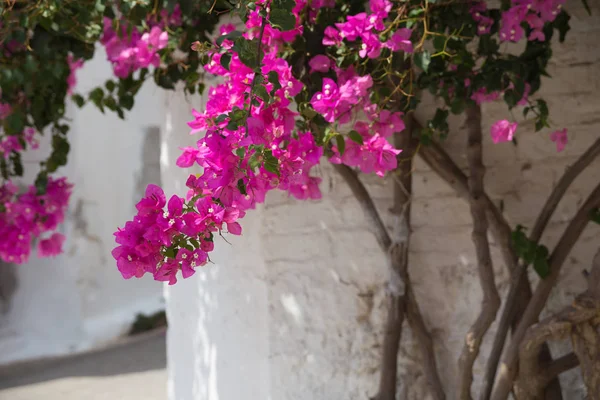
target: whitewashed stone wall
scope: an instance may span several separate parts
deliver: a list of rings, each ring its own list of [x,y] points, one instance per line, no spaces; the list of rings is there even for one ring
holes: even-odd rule
[[[170,400],[226,400],[241,399],[303,400],[366,399],[376,394],[383,325],[385,320],[384,289],[388,274],[384,255],[380,251],[359,206],[340,177],[325,164],[321,168],[323,201],[300,202],[280,194],[271,194],[262,209],[248,215],[242,238],[234,239],[231,246],[219,241],[213,264],[191,279],[167,290],[169,323],[168,350]],[[542,92],[549,104],[555,126],[569,128],[570,142],[564,153],[557,154],[548,132],[534,133],[532,123],[520,123],[517,148],[511,144],[495,145],[485,136],[486,190],[503,208],[508,222],[531,227],[538,211],[563,171],[600,135],[600,53],[597,42],[600,35],[600,7],[592,1],[593,17],[588,16],[577,0],[569,3],[572,30],[564,44],[555,44],[555,56]],[[414,170],[410,272],[425,321],[434,338],[440,374],[451,399],[455,388],[456,363],[466,332],[479,310],[481,295],[476,270],[468,205],[418,159]],[[564,307],[584,286],[582,270],[588,267],[600,243],[600,228],[590,224],[569,258],[562,274],[560,288],[554,291],[548,305],[551,312]],[[399,399],[429,399],[415,344],[407,327],[403,333],[400,358]],[[598,181],[598,161],[573,186],[553,217],[542,242],[552,247],[579,206]],[[162,144],[173,158],[187,136],[190,105],[180,97],[169,100],[166,135]],[[390,222],[391,182],[372,177],[363,177],[382,214]],[[454,133],[444,145],[461,167],[466,167],[461,121],[454,121]],[[583,399],[583,393],[578,372],[564,375],[565,399]],[[483,108],[485,132],[494,120],[511,117],[503,104],[488,104]],[[492,238],[497,284],[504,294],[508,287],[508,276]],[[187,173],[162,169],[175,190],[181,187]],[[554,357],[568,352],[568,344],[553,346]],[[485,360],[478,360],[475,372],[477,389]],[[487,336],[482,352],[487,355],[495,325]],[[174,164],[170,158],[164,168]]]
[[[0,315],[0,364],[18,360],[69,353],[86,349],[123,334],[134,320],[137,313],[150,313],[164,308],[162,285],[150,279],[125,281],[121,276],[110,253],[114,245],[113,232],[133,215],[135,202],[142,196],[147,183],[160,183],[160,168],[158,161],[160,137],[159,129],[164,120],[163,91],[149,83],[143,88],[132,112],[128,113],[126,122],[109,112],[102,114],[91,104],[80,110],[71,104],[68,111],[71,121],[70,141],[71,149],[69,165],[57,172],[66,175],[75,184],[68,216],[61,230],[67,237],[64,254],[53,259],[38,259],[34,253],[27,264],[9,267],[15,271],[14,290],[6,292],[5,308]],[[99,47],[96,57],[77,73],[78,81],[77,92],[86,93],[112,76],[104,50]],[[26,154],[26,174],[23,183],[33,182],[40,161],[46,157],[50,148],[46,140],[37,151]]]

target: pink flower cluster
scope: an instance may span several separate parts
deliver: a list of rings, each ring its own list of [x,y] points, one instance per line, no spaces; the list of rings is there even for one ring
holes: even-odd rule
[[[111,19],[104,17],[104,30],[100,42],[105,46],[108,60],[112,63],[114,73],[117,77],[124,78],[128,76],[135,71],[142,68],[147,68],[151,65],[158,67],[160,64],[160,59],[157,52],[167,46],[168,40],[168,34],[158,26],[153,26],[149,32],[143,33],[134,28],[129,35],[125,23],[121,24],[120,35],[113,30],[112,21]]]
[[[172,196],[165,211],[166,200],[161,188],[149,185],[145,198],[138,203],[138,215],[115,234],[119,246],[112,253],[124,278],[139,277],[149,272],[156,280],[176,283],[178,270],[185,279],[194,273],[195,268],[205,264],[212,249],[214,235],[225,231],[238,236],[243,230],[237,221],[258,203],[263,202],[268,191],[279,188],[300,199],[321,198],[318,186],[321,179],[310,175],[312,167],[318,164],[323,151],[316,143],[311,132],[295,131],[295,112],[291,111],[291,98],[302,90],[302,84],[293,78],[290,67],[285,60],[277,57],[278,46],[299,33],[280,32],[273,29],[265,29],[263,37],[264,54],[261,71],[263,77],[275,74],[281,87],[277,88],[270,82],[265,85],[272,98],[267,102],[256,96],[250,114],[247,114],[249,91],[255,73],[240,61],[236,53],[232,56],[228,71],[220,63],[221,54],[215,52],[210,63],[205,66],[207,72],[222,76],[224,82],[209,89],[205,112],[201,113],[193,109],[194,121],[189,123],[192,133],[206,132],[195,147],[185,147],[177,161],[178,166],[186,168],[196,165],[202,167],[201,175],[190,175],[186,183],[189,190],[186,199]],[[255,11],[249,18],[247,39],[257,37],[260,18]],[[223,116],[235,114],[249,117],[246,122],[233,127],[229,125],[230,119]],[[220,34],[225,34],[233,30],[233,26],[223,26]],[[233,44],[226,39],[222,47],[229,48]]]
[[[528,39],[530,41],[536,40],[541,41],[545,41],[545,36],[543,32],[543,27],[546,22],[552,22],[560,12],[565,0],[512,0],[512,7],[502,13],[501,20],[501,27],[499,32],[499,36],[502,41],[509,41],[516,42],[522,39],[525,33],[524,29],[521,25],[524,21],[528,24],[531,30]],[[473,18],[478,24],[478,34],[488,34],[494,21],[483,13],[488,9],[484,1],[478,1],[473,4],[470,11]]]
[[[42,257],[54,256],[62,252],[62,245],[64,241],[64,236],[56,232],[46,239],[41,239],[42,235],[54,231],[64,218],[72,187],[64,178],[54,179],[49,177],[46,194],[38,195],[35,186],[30,186],[27,192],[20,194],[16,185],[9,181],[0,187],[0,259],[6,262],[20,264],[28,260],[31,249],[31,243],[34,238],[39,238],[38,247],[38,255]]]
[[[163,190],[155,185],[148,185],[145,196],[136,206],[138,212],[132,221],[128,221],[123,228],[115,232],[116,242],[120,245],[111,252],[124,279],[143,276],[146,272],[152,274],[155,280],[168,282],[172,284],[177,282],[177,273],[180,269],[183,277],[187,278],[195,273],[195,268],[206,264],[208,260],[208,253],[214,249],[213,234],[222,231],[225,224],[230,234],[241,234],[241,226],[235,221],[244,214],[234,207],[226,207],[209,196],[199,195],[187,202],[174,194],[167,203]]]
[[[373,85],[372,79],[369,75],[361,76],[357,75],[352,67],[346,70],[335,69],[338,81],[337,83],[329,78],[323,78],[323,91],[315,93],[310,103],[316,111],[323,115],[326,121],[341,125],[351,121],[358,111],[362,111],[371,122],[358,121],[354,125],[354,129],[360,136],[361,140],[357,141],[357,138],[345,138],[345,150],[342,155],[337,146],[333,146],[334,155],[329,161],[333,163],[342,163],[360,168],[363,173],[375,173],[380,176],[397,167],[396,157],[400,150],[394,149],[386,139],[396,132],[401,132],[405,128],[402,118],[403,114],[399,112],[393,113],[387,110],[378,110],[377,105],[370,102],[367,90]]]
[[[35,137],[35,129],[28,127],[19,135],[8,135],[1,137],[0,135],[0,154],[4,159],[8,159],[13,151],[18,152],[25,150],[24,144],[28,144],[32,150],[38,148],[39,144]],[[11,114],[12,108],[9,104],[0,102],[0,122]]]
[[[24,140],[26,144],[29,144],[30,148],[34,149],[38,148],[39,144],[35,136],[35,130],[30,127],[26,127],[21,135],[8,135],[0,138],[0,153],[5,159],[9,158],[12,152],[20,152],[26,149],[22,145],[22,140]]]
[[[322,43],[327,46],[339,46],[343,40],[353,42],[360,38],[363,41],[359,51],[360,58],[377,58],[381,53],[382,49],[386,47],[394,51],[403,51],[409,53],[413,53],[413,46],[410,38],[412,33],[412,29],[402,28],[396,30],[388,40],[384,42],[380,41],[379,33],[386,29],[384,22],[392,8],[392,3],[387,0],[370,0],[370,13],[360,13],[352,16],[348,16],[345,22],[335,24],[336,27],[327,27],[325,30],[325,37]]]

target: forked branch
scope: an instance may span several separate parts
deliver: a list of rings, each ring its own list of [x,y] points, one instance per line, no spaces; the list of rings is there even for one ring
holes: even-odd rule
[[[501,367],[491,400],[505,400],[509,394],[516,376],[519,348],[528,328],[536,321],[546,302],[550,292],[557,282],[560,272],[566,258],[589,222],[592,210],[600,205],[600,183],[592,192],[567,227],[551,255],[549,262],[550,270],[550,275],[539,283],[528,306],[523,314],[520,324],[514,333],[511,342],[501,363]]]
[[[496,288],[493,267],[487,235],[488,226],[484,193],[484,180],[485,168],[482,161],[482,144],[481,111],[480,106],[472,106],[467,109],[467,118],[466,123],[468,135],[467,155],[470,173],[469,178],[469,202],[473,225],[472,239],[475,247],[480,283],[483,294],[483,299],[480,314],[466,335],[465,342],[459,361],[459,387],[458,400],[472,400],[471,387],[473,380],[473,365],[479,353],[480,347],[484,336],[495,319],[496,314],[500,306],[500,298]]]

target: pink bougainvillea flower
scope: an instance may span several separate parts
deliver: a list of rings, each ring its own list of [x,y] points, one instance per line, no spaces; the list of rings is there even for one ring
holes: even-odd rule
[[[389,48],[393,51],[403,51],[407,53],[413,53],[413,45],[410,39],[412,34],[412,30],[407,28],[401,28],[396,31],[393,34],[390,38],[384,45]]]
[[[553,132],[550,137],[553,142],[555,142],[556,146],[557,152],[562,152],[568,142],[567,130],[565,127],[564,129]]]
[[[67,61],[70,69],[70,73],[67,79],[67,83],[68,87],[67,92],[69,95],[73,93],[73,90],[77,82],[75,73],[78,69],[82,68],[83,64],[83,60],[79,59],[75,60],[72,54],[67,55]]]
[[[507,120],[501,120],[494,123],[491,127],[491,133],[492,141],[497,144],[502,142],[511,141],[513,137],[518,125],[516,122],[512,123]]]
[[[315,55],[309,62],[309,66],[311,67],[311,71],[315,71],[325,73],[331,68],[331,61],[327,56],[323,55]]]
[[[59,233],[54,233],[50,238],[46,239],[40,240],[38,244],[38,253],[40,257],[53,257],[61,253],[62,253],[62,246],[65,240],[65,236]]]

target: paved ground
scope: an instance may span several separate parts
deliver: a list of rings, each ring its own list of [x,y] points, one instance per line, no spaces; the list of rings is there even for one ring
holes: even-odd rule
[[[39,361],[0,368],[0,400],[166,400],[166,373],[165,336],[164,331],[146,334],[137,338],[130,338],[126,342],[105,349],[65,358]]]

